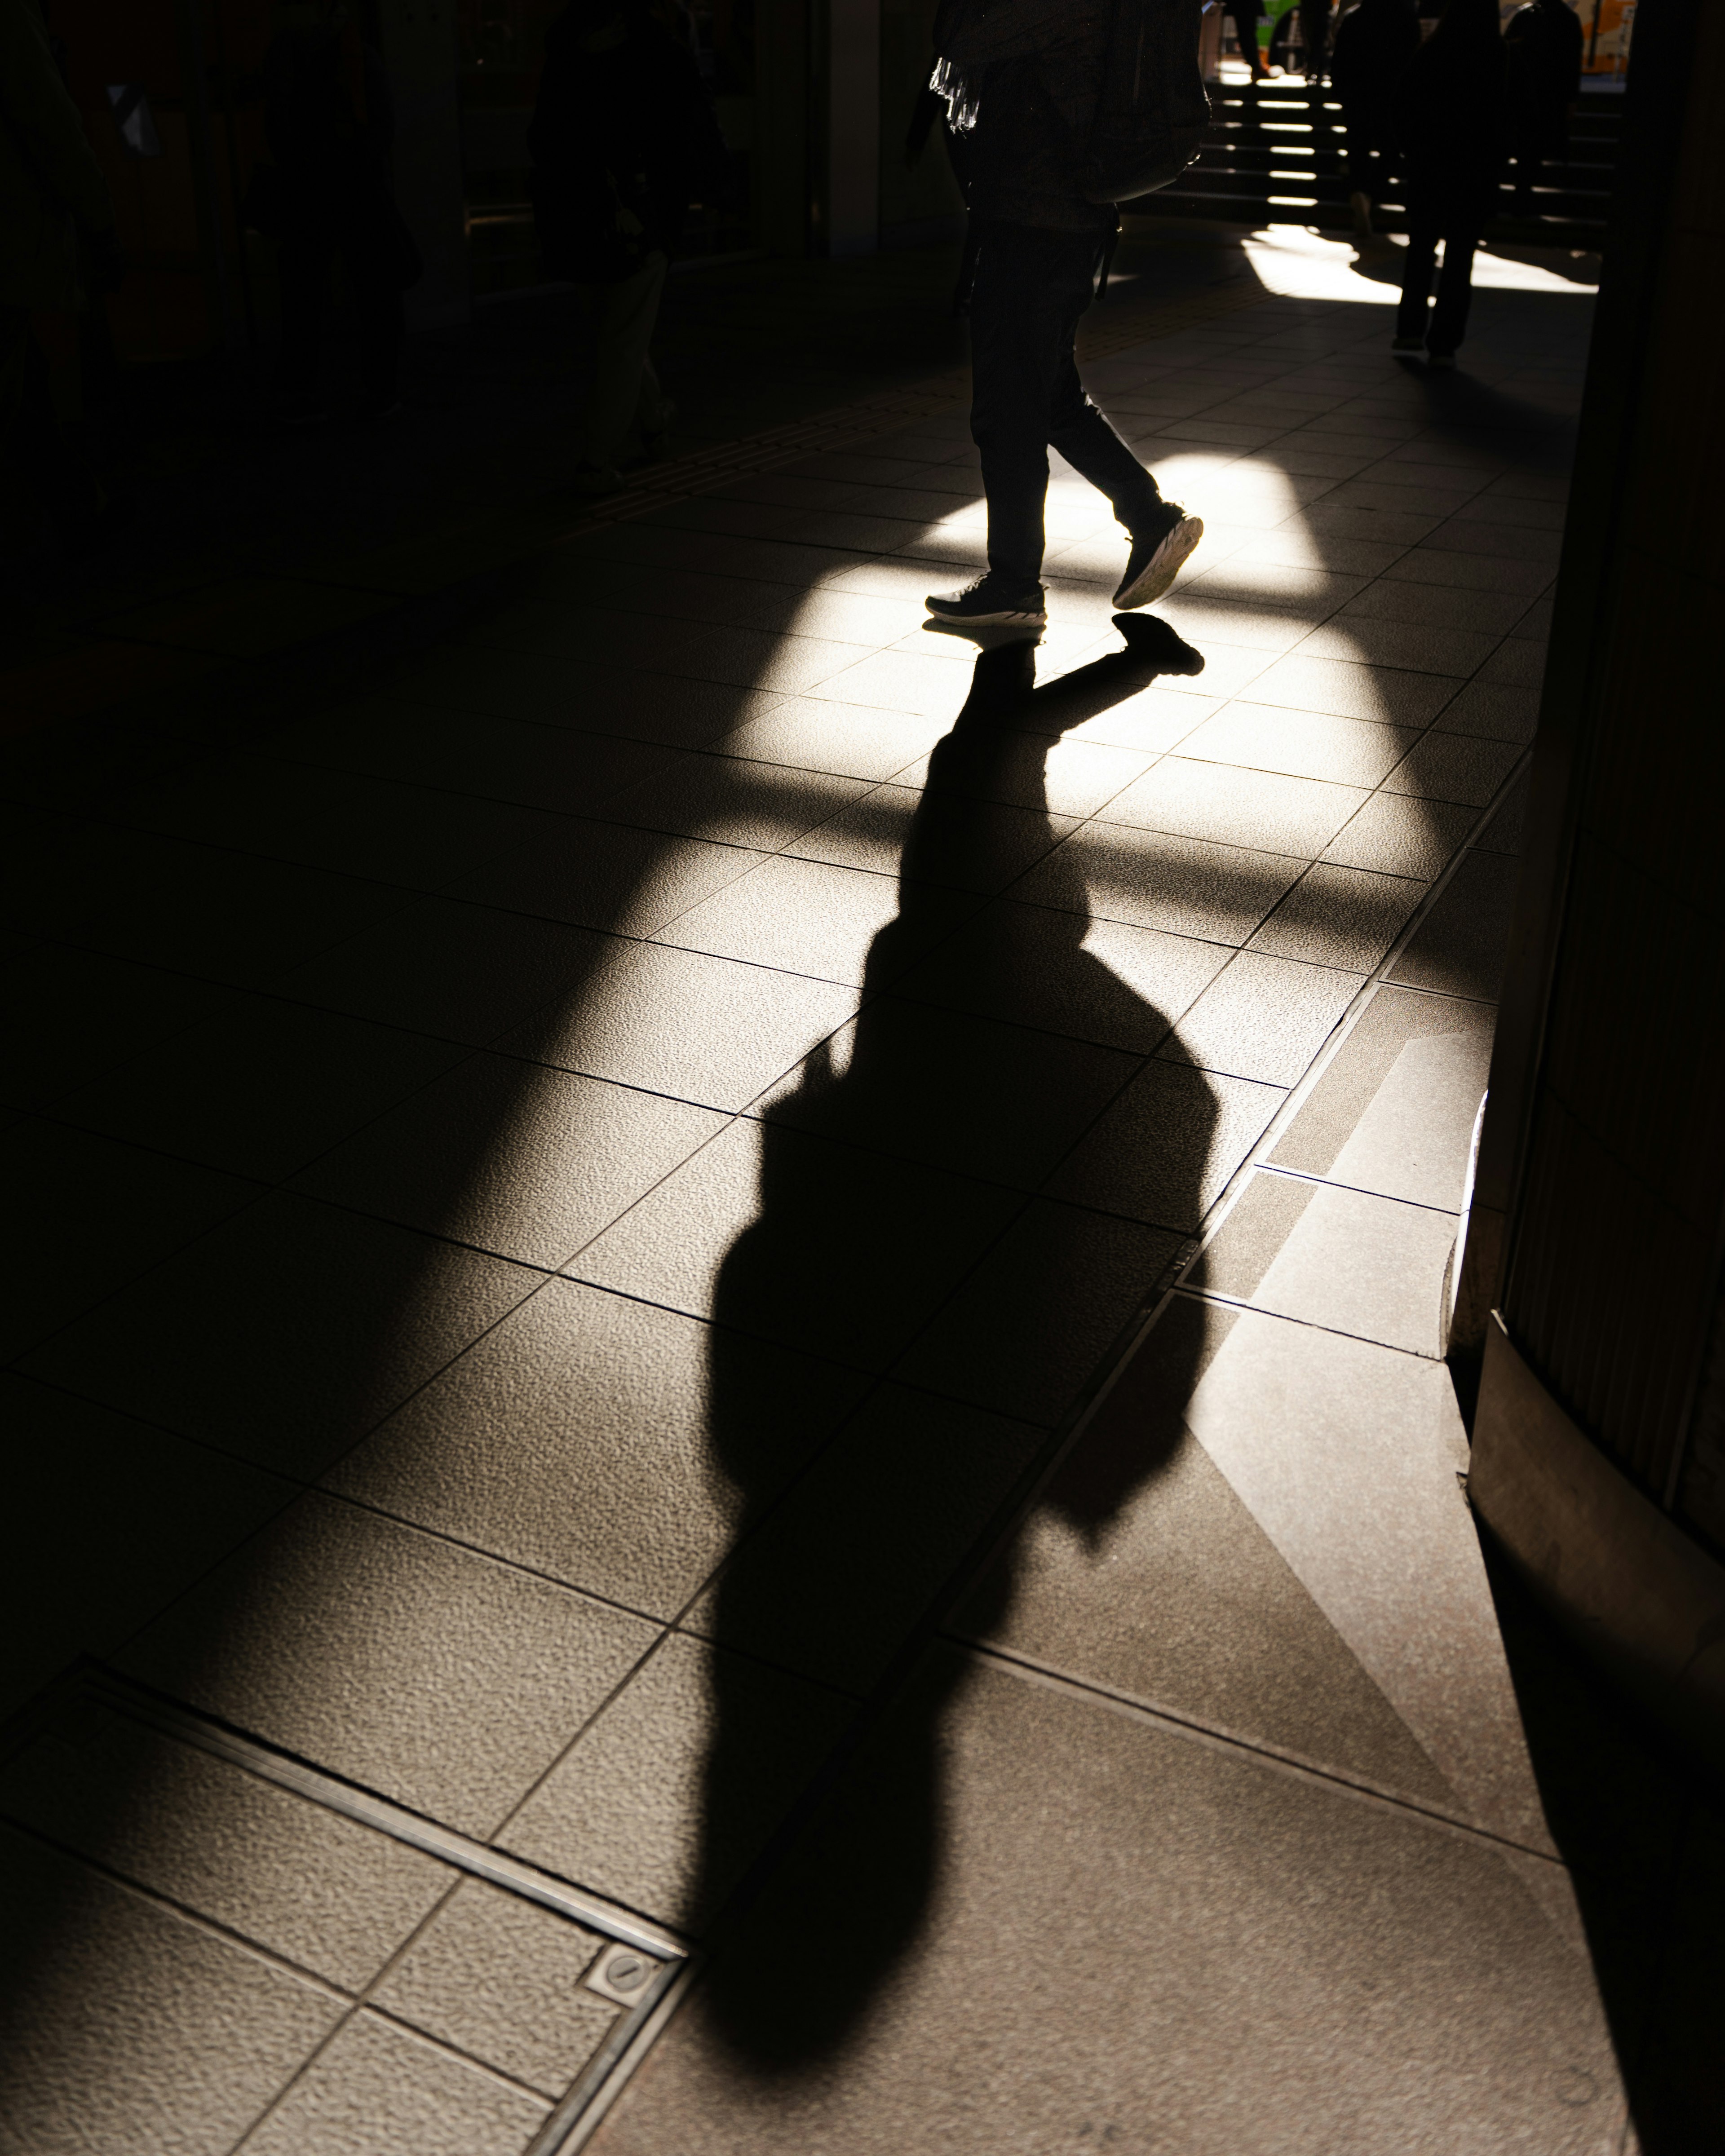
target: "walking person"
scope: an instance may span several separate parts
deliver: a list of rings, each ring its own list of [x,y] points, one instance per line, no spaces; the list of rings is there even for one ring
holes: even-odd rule
[[[1532,213],[1534,188],[1545,161],[1562,156],[1567,147],[1569,117],[1580,93],[1585,35],[1579,15],[1564,0],[1528,0],[1511,18],[1502,32],[1508,57],[1509,142],[1515,162],[1516,208],[1522,214]]]
[[[546,269],[577,284],[594,327],[594,372],[578,425],[580,454],[572,480],[578,491],[598,494],[617,489],[624,462],[665,454],[673,408],[663,395],[649,353],[669,262],[697,188],[721,171],[725,147],[692,54],[636,0],[574,0],[547,33],[544,69],[530,133],[535,218]]]
[[[1304,80],[1308,88],[1322,85],[1327,70],[1331,36],[1331,0],[1299,0],[1299,13],[1303,56]]]
[[[390,168],[395,116],[382,56],[362,38],[343,0],[290,0],[264,60],[264,129],[275,162],[264,187],[255,174],[247,218],[277,242],[281,316],[280,419],[290,424],[311,424],[326,417],[321,382],[325,323],[334,263],[339,259],[359,336],[359,418],[376,423],[401,415],[400,365],[405,338],[405,294],[423,275],[422,259],[394,202]]]
[[[1077,324],[1091,300],[1118,228],[1117,206],[1089,200],[1078,182],[1085,141],[1102,90],[1108,50],[1108,16],[1082,12],[1068,0],[1021,0],[1013,9],[986,10],[982,0],[946,0],[934,30],[952,124],[967,139],[967,189],[977,252],[972,305],[973,436],[979,449],[988,512],[988,572],[962,591],[927,598],[931,614],[957,624],[1044,625],[1047,615],[1041,578],[1050,446],[1107,497],[1127,536],[1127,562],[1113,602],[1121,609],[1143,606],[1166,593],[1202,536],[1202,521],[1162,499],[1155,481],[1084,391],[1074,357]]]
[[[1496,0],[1448,0],[1438,23],[1409,64],[1394,98],[1394,114],[1403,160],[1409,228],[1404,280],[1392,350],[1399,356],[1425,355],[1429,366],[1451,369],[1464,335],[1471,303],[1472,256],[1496,204],[1505,158],[1507,59]],[[1440,239],[1445,249],[1435,303],[1428,319],[1428,303]]]
[[[1334,36],[1331,75],[1340,100],[1345,132],[1348,178],[1356,234],[1363,239],[1371,236],[1373,211],[1383,200],[1398,165],[1394,101],[1397,88],[1422,42],[1416,0],[1362,0],[1341,18]]]
[[[1248,63],[1254,82],[1268,79],[1269,71],[1261,54],[1257,25],[1266,14],[1260,0],[1225,0],[1226,13],[1234,27],[1241,57]]]

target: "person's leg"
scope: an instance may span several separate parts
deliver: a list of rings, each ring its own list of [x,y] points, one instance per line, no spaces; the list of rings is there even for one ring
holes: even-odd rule
[[[1081,305],[1070,312],[1063,326],[1058,363],[1052,388],[1048,423],[1048,443],[1081,475],[1108,498],[1118,521],[1130,531],[1141,529],[1152,521],[1162,501],[1156,481],[1086,393],[1079,375],[1075,357],[1076,331],[1084,308]]]
[[[988,556],[990,572],[1013,591],[1039,583],[1045,544],[1044,521],[1050,419],[1066,335],[1087,298],[1097,249],[1096,236],[1054,232],[993,222],[978,223],[977,264],[972,303],[973,437],[979,449],[988,511]],[[1076,303],[1073,290],[1075,257],[1080,271]]]
[[[1265,73],[1258,38],[1258,0],[1228,0],[1228,14],[1235,28],[1242,57],[1247,61],[1255,78]]]
[[[1435,227],[1416,221],[1410,227],[1405,253],[1401,298],[1396,317],[1395,335],[1397,341],[1425,340],[1428,326],[1428,305],[1439,238]]]
[[[1471,271],[1479,234],[1471,227],[1458,234],[1454,230],[1445,238],[1443,264],[1438,278],[1436,300],[1432,311],[1427,341],[1429,352],[1435,355],[1453,355],[1463,341],[1471,300]]]
[[[1308,83],[1322,76],[1327,64],[1330,12],[1329,0],[1301,0],[1301,27],[1304,52],[1305,75]]]
[[[656,418],[663,408],[654,376],[649,393],[643,372],[649,367],[649,352],[666,272],[666,256],[655,252],[633,275],[613,283],[586,288],[595,319],[594,373],[581,420],[582,454],[588,465],[613,470],[627,453],[631,429],[646,404]]]

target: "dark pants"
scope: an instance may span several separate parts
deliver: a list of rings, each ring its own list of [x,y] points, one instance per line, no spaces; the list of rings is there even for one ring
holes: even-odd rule
[[[397,393],[405,332],[404,297],[398,282],[372,248],[284,238],[277,252],[280,289],[282,388],[291,395],[316,395],[332,263],[339,253],[358,331],[361,391],[366,399],[388,402]]]
[[[1480,232],[1460,233],[1453,228],[1440,233],[1436,225],[1411,223],[1405,256],[1402,296],[1397,316],[1396,333],[1401,338],[1425,337],[1429,352],[1453,354],[1463,341],[1472,295],[1471,276],[1473,256],[1480,238]],[[1444,241],[1444,261],[1438,275],[1436,301],[1428,317],[1427,306],[1440,237]]]
[[[1015,587],[1033,584],[1040,578],[1045,542],[1044,516],[1050,444],[1110,500],[1117,518],[1130,531],[1147,520],[1161,501],[1156,483],[1086,394],[1073,356],[1077,323],[1091,302],[1105,241],[1101,235],[979,221],[977,266],[972,302],[973,436],[980,450],[987,506],[989,569]]]
[[[1304,54],[1304,68],[1307,80],[1323,72],[1327,57],[1330,23],[1330,0],[1300,0],[1300,18]]]
[[[1258,38],[1258,25],[1261,13],[1257,0],[1226,0],[1226,11],[1234,25],[1242,55],[1249,63],[1255,74],[1261,71],[1262,64]]]

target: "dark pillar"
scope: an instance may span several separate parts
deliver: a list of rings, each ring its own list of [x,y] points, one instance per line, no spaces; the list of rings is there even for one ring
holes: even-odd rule
[[[1627,100],[1622,174],[1589,372],[1534,764],[1528,839],[1469,1226],[1451,1357],[1480,1383],[1471,1491],[1483,1518],[1553,1607],[1653,1703],[1725,1762],[1725,1331],[1720,1265],[1725,1213],[1725,9],[1701,0],[1666,0],[1640,24]]]

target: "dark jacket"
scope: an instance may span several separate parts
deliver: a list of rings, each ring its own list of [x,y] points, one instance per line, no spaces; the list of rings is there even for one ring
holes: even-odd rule
[[[1111,26],[1111,11],[1091,0],[945,0],[934,23],[934,46],[942,63],[936,78],[947,96],[950,122],[965,149],[967,199],[974,217],[1046,228],[1106,234],[1118,223],[1114,206],[1087,200],[1077,178],[1102,89]]]
[[[605,51],[588,50],[577,10],[572,8],[554,23],[547,36],[545,64],[528,141],[534,167],[533,198],[542,257],[553,273],[582,281],[606,281],[628,275],[653,251],[670,252],[680,236],[692,199],[723,174],[724,146],[704,86],[690,51],[643,11],[630,10],[623,42]]]
[[[1563,0],[1530,0],[1511,18],[1503,32],[1509,62],[1510,98],[1513,110],[1557,121],[1580,94],[1585,35],[1579,15]]]
[[[1446,21],[1422,46],[1410,63],[1393,98],[1394,112],[1409,200],[1410,223],[1476,235],[1493,208],[1507,155],[1507,51],[1494,23],[1482,31],[1454,31]]]
[[[1332,80],[1345,106],[1387,115],[1399,80],[1421,46],[1416,0],[1362,0],[1343,17],[1334,33],[1331,64]]]

